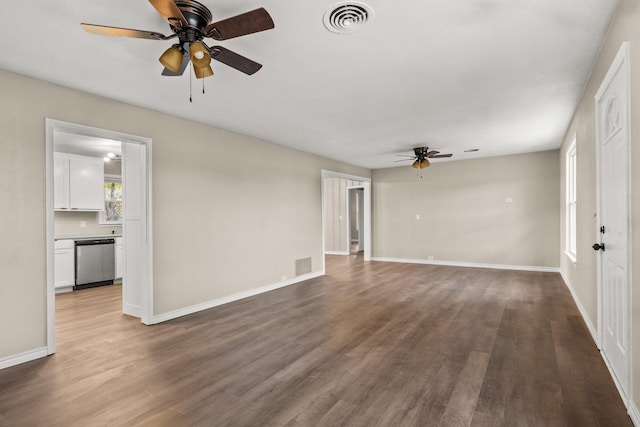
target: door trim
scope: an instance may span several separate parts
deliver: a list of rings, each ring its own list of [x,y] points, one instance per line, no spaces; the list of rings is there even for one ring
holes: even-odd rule
[[[364,177],[321,169],[321,179],[320,183],[321,187],[322,228],[321,226],[322,238],[322,272],[325,274],[325,224],[324,187],[325,178],[340,178],[350,180],[359,181],[363,182],[361,186],[364,190],[364,236],[365,240],[364,255],[364,261],[371,261],[371,234],[371,179]]]
[[[147,264],[147,279],[142,290],[142,311],[141,321],[145,324],[153,324],[153,279],[152,188],[151,174],[152,170],[152,139],[145,137],[57,120],[45,117],[45,186],[46,266],[46,314],[47,354],[55,354],[55,297],[54,274],[54,239],[53,168],[54,135],[55,131],[96,137],[146,145],[147,149],[146,158],[147,167],[146,174],[147,196],[147,240],[146,244]]]
[[[596,264],[597,268],[597,340],[596,344],[600,350],[606,365],[626,407],[629,408],[629,403],[633,401],[633,370],[632,331],[632,305],[630,288],[632,283],[631,270],[632,251],[630,238],[631,234],[631,212],[630,193],[631,189],[630,136],[630,78],[631,74],[630,63],[630,43],[626,40],[622,44],[600,86],[595,96],[596,166],[596,219],[595,236],[600,236],[601,218],[601,160],[600,155],[602,140],[601,136],[602,128],[600,121],[601,108],[600,103],[607,89],[620,69],[624,68],[626,72],[626,80],[627,100],[623,107],[626,111],[627,117],[626,125],[627,175],[627,237],[627,263],[626,267],[627,275],[627,338],[628,346],[626,390],[618,380],[604,352],[603,303],[602,256],[598,251]]]

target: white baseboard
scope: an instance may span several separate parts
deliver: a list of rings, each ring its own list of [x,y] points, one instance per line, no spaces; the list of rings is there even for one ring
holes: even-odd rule
[[[515,270],[524,271],[549,272],[559,273],[560,271],[559,267],[526,266],[513,265],[493,264],[462,262],[454,261],[434,260],[412,259],[381,257],[371,257],[372,262],[373,261],[420,264],[435,265],[440,265],[460,267],[486,268],[491,269]]]
[[[561,276],[570,292],[577,307],[597,347],[600,348],[600,344],[598,338],[597,330],[588,315],[577,294],[571,284],[568,278],[565,274],[561,272]]]
[[[628,413],[633,422],[635,427],[640,427],[640,412],[638,408],[635,404],[635,402],[631,401],[629,405]]]
[[[47,347],[43,347],[36,349],[32,350],[15,355],[7,357],[0,359],[0,369],[4,369],[13,366],[31,361],[37,359],[42,358],[47,356]]]
[[[257,288],[245,291],[207,302],[191,306],[154,316],[152,322],[154,324],[163,322],[211,308],[253,296],[298,283],[324,275],[322,271],[299,276],[283,281]]]
[[[141,306],[134,305],[130,304],[125,304],[123,307],[123,313],[130,316],[140,318],[142,317],[142,310]]]
[[[327,255],[350,255],[350,253],[346,251],[325,251],[324,254]]]

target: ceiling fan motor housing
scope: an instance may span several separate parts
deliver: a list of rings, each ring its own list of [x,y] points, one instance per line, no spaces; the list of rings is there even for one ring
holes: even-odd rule
[[[201,39],[205,34],[206,27],[213,19],[212,15],[208,8],[195,0],[176,0],[175,3],[177,7],[181,10],[188,23],[188,28],[195,29],[201,34]]]

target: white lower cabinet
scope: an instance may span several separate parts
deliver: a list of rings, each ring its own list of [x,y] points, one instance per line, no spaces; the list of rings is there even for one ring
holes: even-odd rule
[[[75,283],[75,252],[74,240],[57,240],[54,244],[54,262],[55,276],[54,283],[56,291],[68,290],[72,290]]]
[[[115,267],[116,271],[115,278],[117,279],[121,279],[123,274],[123,238],[118,236],[115,240]]]

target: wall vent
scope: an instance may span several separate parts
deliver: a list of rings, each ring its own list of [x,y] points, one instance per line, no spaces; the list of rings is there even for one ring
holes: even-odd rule
[[[366,4],[358,2],[343,2],[336,5],[325,12],[323,19],[324,24],[327,29],[332,32],[342,34],[348,34],[357,31],[369,21],[373,16],[373,10]]]
[[[299,259],[295,261],[295,275],[298,276],[306,274],[311,273],[312,269],[312,257],[308,257],[306,258]]]

